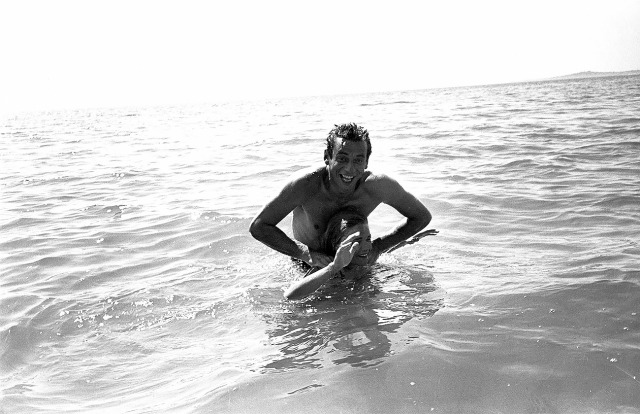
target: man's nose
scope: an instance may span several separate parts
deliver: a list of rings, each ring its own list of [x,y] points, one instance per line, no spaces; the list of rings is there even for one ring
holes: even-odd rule
[[[348,165],[347,163],[346,170],[349,172],[353,172],[354,170],[354,164],[352,160],[349,160]]]

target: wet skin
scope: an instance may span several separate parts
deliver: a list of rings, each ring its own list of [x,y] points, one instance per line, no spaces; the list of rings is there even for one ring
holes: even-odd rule
[[[325,150],[325,163],[326,167],[322,172],[320,191],[307,204],[296,207],[293,212],[293,232],[295,238],[313,250],[318,250],[320,237],[324,232],[329,219],[338,209],[351,205],[356,207],[367,216],[370,212],[368,207],[373,204],[359,188],[368,175],[366,171],[367,165],[367,143],[361,141],[355,142],[342,139],[336,139],[331,157]]]
[[[271,201],[267,203],[253,221],[250,228],[251,234],[258,240],[277,251],[303,261],[313,266],[324,267],[334,259],[320,252],[321,247],[320,242],[329,220],[339,209],[350,207],[366,218],[381,202],[391,206],[407,219],[390,231],[373,241],[368,257],[369,264],[375,262],[380,253],[404,241],[425,227],[431,219],[431,215],[424,205],[392,178],[366,170],[368,163],[367,155],[368,143],[361,141],[351,141],[336,137],[331,155],[325,150],[323,167],[298,172]],[[295,240],[286,235],[277,225],[293,211],[292,229]]]
[[[329,187],[336,194],[344,194],[348,195],[354,192],[367,167],[367,143],[362,141],[355,142],[342,139],[336,139],[331,157],[325,154],[325,162],[328,171]]]

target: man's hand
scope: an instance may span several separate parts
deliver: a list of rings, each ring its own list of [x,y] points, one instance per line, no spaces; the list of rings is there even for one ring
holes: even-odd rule
[[[315,251],[309,251],[310,258],[312,263],[308,263],[310,266],[315,267],[324,268],[333,261],[333,257],[327,255],[323,253]]]
[[[295,242],[300,248],[303,252],[301,257],[299,258],[313,268],[324,268],[333,261],[333,257],[327,255],[323,253],[311,250],[305,245],[299,242]]]
[[[409,239],[402,242],[394,246],[386,251],[386,254],[406,245],[414,244],[426,236],[434,236],[438,234],[438,230],[433,229],[429,229],[418,233]]]

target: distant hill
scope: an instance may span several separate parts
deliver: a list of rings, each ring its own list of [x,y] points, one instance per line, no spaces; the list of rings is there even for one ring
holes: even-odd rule
[[[550,80],[573,79],[593,78],[602,77],[625,76],[629,76],[640,75],[640,70],[631,70],[633,71],[609,72],[598,72],[588,71],[582,72],[561,76],[550,78]]]

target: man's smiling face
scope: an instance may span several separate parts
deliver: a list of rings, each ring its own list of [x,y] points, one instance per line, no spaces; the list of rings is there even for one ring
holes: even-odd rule
[[[325,162],[328,167],[329,175],[330,185],[341,191],[351,190],[355,189],[355,186],[367,167],[367,143],[363,141],[353,141],[340,138],[334,138],[333,154],[328,154],[325,150]]]

